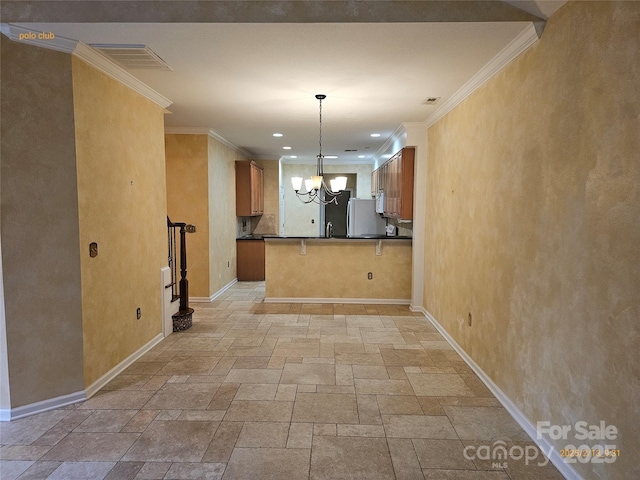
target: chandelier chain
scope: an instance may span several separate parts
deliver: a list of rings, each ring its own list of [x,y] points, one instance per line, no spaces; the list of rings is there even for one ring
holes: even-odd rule
[[[318,155],[320,162],[324,161],[323,160],[322,151],[322,97],[319,100],[319,155]],[[319,163],[318,168],[317,175],[323,175],[323,164]]]
[[[314,97],[319,101],[319,153],[317,156],[317,176],[313,176],[310,180],[305,181],[306,187],[308,191],[304,193],[300,193],[303,181],[303,177],[292,177],[292,184],[297,197],[305,204],[314,203],[321,205],[326,205],[332,203],[338,204],[338,198],[343,190],[346,189],[347,177],[343,176],[337,177],[331,181],[331,188],[327,187],[324,177],[324,157],[322,153],[322,102],[327,96],[323,94],[318,94]]]

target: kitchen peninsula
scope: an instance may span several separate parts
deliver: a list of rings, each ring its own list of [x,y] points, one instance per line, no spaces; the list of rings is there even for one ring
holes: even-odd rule
[[[265,271],[266,283],[265,302],[351,303],[378,303],[409,304],[411,295],[412,242],[410,237],[391,237],[377,236],[355,237],[275,237],[265,237]]]

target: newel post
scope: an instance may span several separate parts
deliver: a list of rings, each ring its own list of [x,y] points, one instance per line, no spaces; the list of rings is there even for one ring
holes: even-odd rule
[[[194,311],[192,308],[189,308],[189,298],[187,274],[187,262],[186,239],[186,233],[195,233],[196,229],[195,225],[188,225],[184,223],[180,225],[180,270],[181,278],[179,282],[179,288],[180,302],[179,311],[172,316],[173,322],[173,332],[185,330],[192,326],[192,315]]]

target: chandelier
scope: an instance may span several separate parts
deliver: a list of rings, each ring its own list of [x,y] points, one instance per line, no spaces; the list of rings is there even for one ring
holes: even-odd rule
[[[322,153],[322,102],[327,96],[323,94],[318,94],[314,97],[319,100],[319,153],[317,156],[317,166],[316,175],[304,181],[302,177],[292,177],[291,179],[293,188],[298,198],[305,204],[314,203],[324,205],[332,203],[338,204],[337,199],[341,192],[346,189],[347,177],[341,176],[329,180],[330,188],[327,187],[324,178],[324,157]],[[306,192],[301,192],[303,181],[306,189]]]

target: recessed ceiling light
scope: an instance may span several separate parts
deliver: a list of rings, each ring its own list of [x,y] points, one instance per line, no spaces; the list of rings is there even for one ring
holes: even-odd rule
[[[358,158],[365,158],[365,155],[359,155]]]
[[[289,158],[295,159],[298,157],[296,155],[293,155],[289,156]]]
[[[288,150],[289,150],[293,147],[288,146],[284,146],[283,149]]]
[[[331,155],[327,155],[323,157],[326,159],[337,159],[338,157],[339,156]]]
[[[370,135],[370,136],[376,138],[381,136],[381,134],[377,133],[373,133],[371,134]]]
[[[281,133],[273,133],[273,137],[283,137],[283,134]]]

